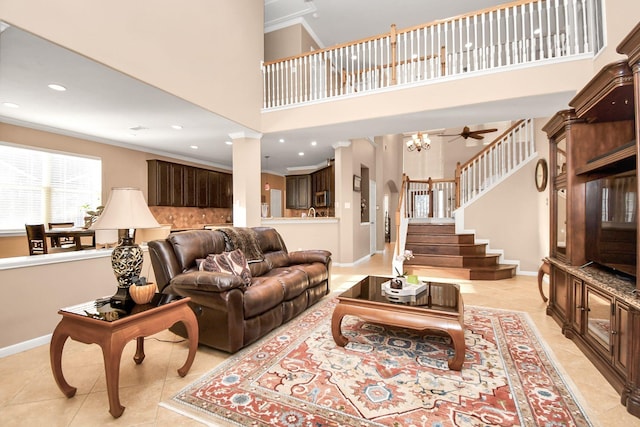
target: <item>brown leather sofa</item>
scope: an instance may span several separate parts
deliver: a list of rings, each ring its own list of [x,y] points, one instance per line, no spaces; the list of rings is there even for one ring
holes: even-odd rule
[[[196,314],[199,326],[199,343],[232,353],[254,342],[269,332],[293,318],[329,293],[331,252],[323,250],[309,250],[288,252],[281,236],[275,229],[267,227],[236,228],[256,237],[249,239],[258,245],[263,256],[263,260],[250,260],[251,283],[248,287],[242,281],[241,277],[230,274],[199,270],[197,263],[211,254],[217,254],[239,248],[250,252],[252,248],[242,248],[249,243],[229,241],[229,236],[220,230],[195,230],[172,233],[167,239],[149,242],[149,252],[159,290],[163,293],[191,297],[190,305]],[[182,324],[178,323],[170,329],[181,336],[187,336]]]

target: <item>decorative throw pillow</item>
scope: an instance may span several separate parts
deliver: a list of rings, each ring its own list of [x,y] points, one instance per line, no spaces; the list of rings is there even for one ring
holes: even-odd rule
[[[219,272],[236,275],[241,277],[245,285],[249,286],[251,283],[251,273],[246,258],[241,250],[238,249],[230,252],[224,252],[220,254],[212,254],[208,255],[201,265],[199,270]]]

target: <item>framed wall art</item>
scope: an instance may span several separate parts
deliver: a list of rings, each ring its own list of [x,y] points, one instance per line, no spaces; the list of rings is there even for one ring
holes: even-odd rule
[[[360,192],[361,190],[361,178],[360,176],[354,175],[353,178],[353,191]]]

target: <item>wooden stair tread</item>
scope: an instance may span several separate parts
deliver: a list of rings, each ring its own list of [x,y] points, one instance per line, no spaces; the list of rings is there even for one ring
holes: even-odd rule
[[[449,224],[409,224],[407,232],[405,247],[413,250],[414,257],[403,264],[404,269],[414,274],[434,275],[442,277],[475,280],[500,280],[515,276],[517,265],[505,264],[499,264],[500,254],[484,253],[487,243],[475,243],[475,235],[471,233],[455,233],[455,225]]]

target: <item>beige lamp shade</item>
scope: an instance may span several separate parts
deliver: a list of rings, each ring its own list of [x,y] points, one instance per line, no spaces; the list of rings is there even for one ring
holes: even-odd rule
[[[160,226],[149,209],[140,188],[112,188],[109,198],[102,213],[89,229],[98,230],[133,229],[155,228]]]

